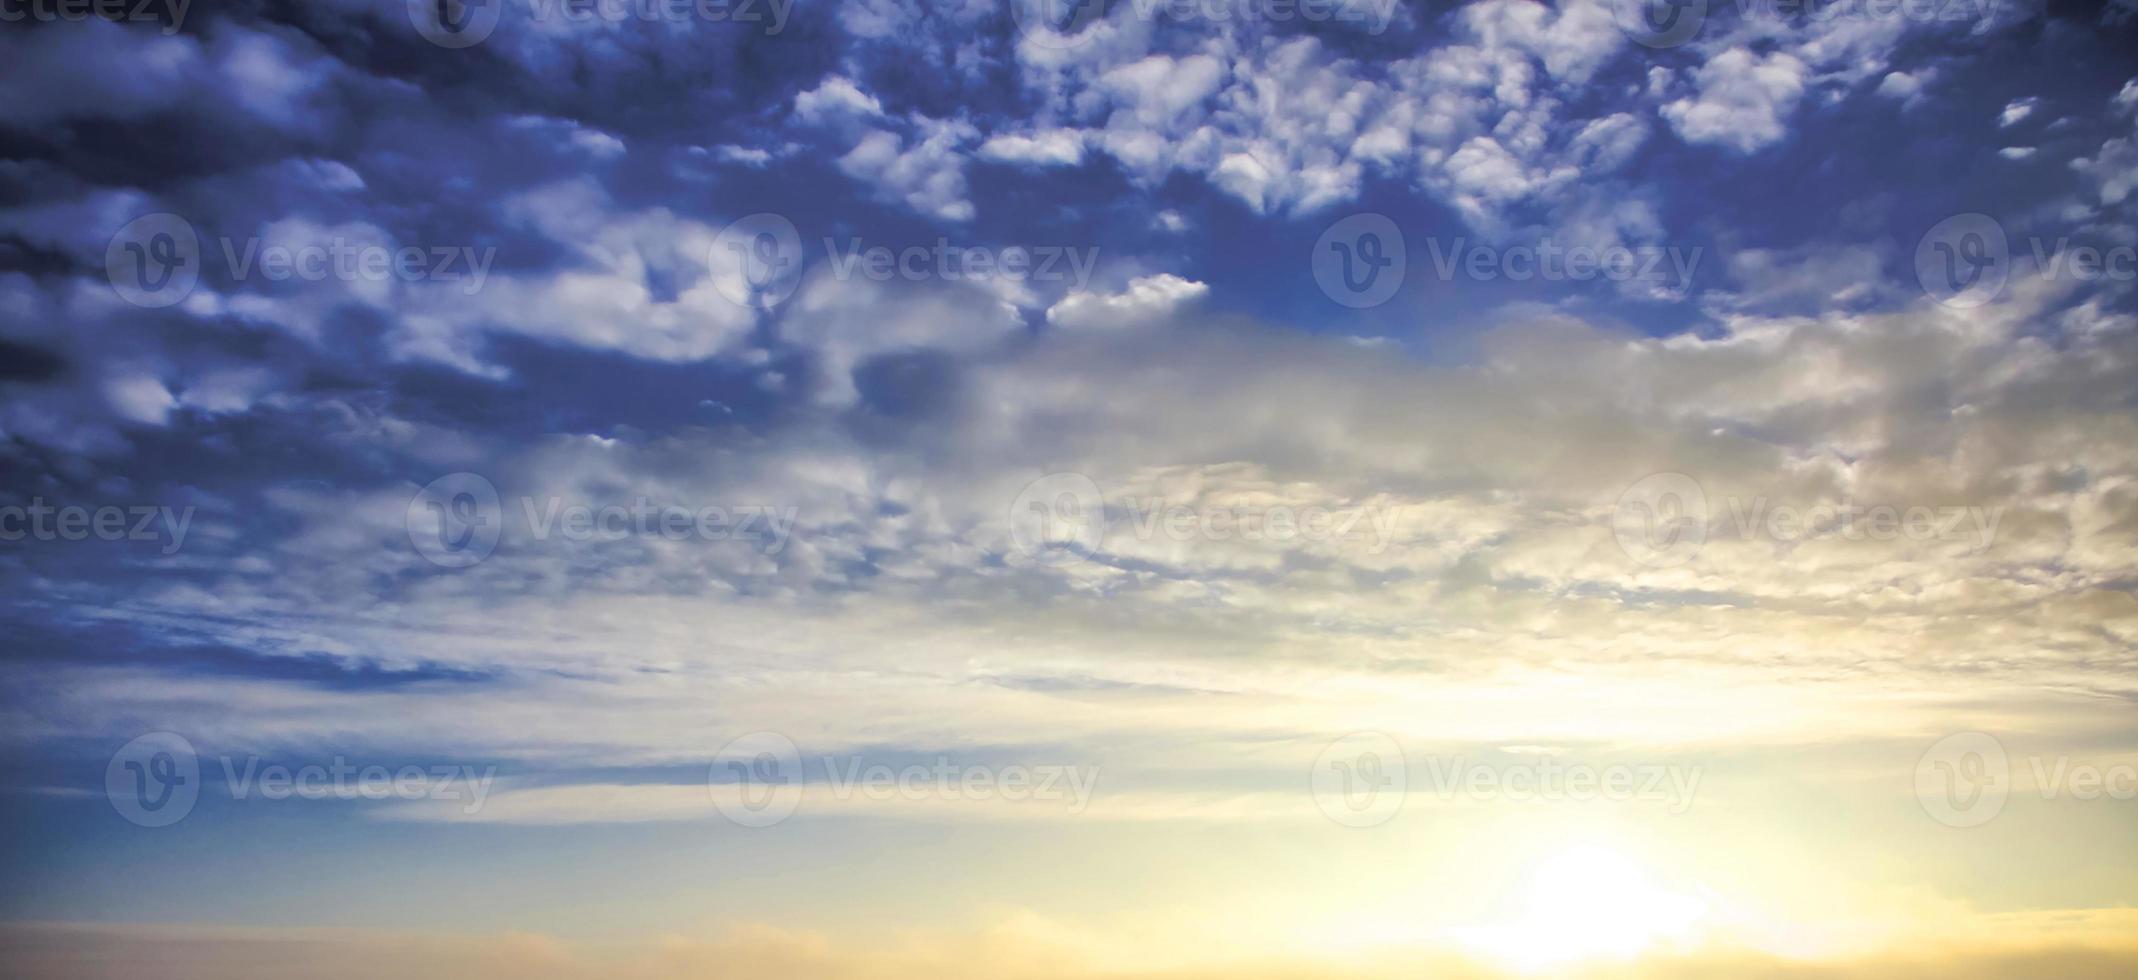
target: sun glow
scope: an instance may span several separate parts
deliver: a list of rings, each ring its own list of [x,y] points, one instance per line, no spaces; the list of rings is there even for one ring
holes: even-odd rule
[[[1692,940],[1709,907],[1706,900],[1674,892],[1657,885],[1638,863],[1613,848],[1598,846],[1582,846],[1561,850],[1532,865],[1523,898],[1511,915],[1500,921],[1458,930],[1457,937],[1475,951],[1514,968],[1531,972],[1588,959],[1630,959],[1662,943],[1684,944]]]

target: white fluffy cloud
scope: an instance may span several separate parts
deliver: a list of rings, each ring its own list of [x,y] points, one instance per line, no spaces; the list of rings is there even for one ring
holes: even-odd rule
[[[1081,162],[1084,152],[1084,136],[1075,130],[1052,129],[1028,134],[1006,133],[993,136],[980,146],[977,155],[986,160],[1015,164],[1071,166]]]
[[[1121,293],[1074,292],[1048,309],[1046,318],[1051,324],[1074,329],[1115,329],[1154,321],[1174,314],[1183,305],[1208,294],[1207,285],[1169,274],[1134,278]]]
[[[838,169],[855,179],[870,185],[879,198],[904,205],[915,211],[948,222],[966,222],[974,216],[974,208],[967,197],[963,145],[976,135],[971,125],[922,119],[915,121],[916,135],[910,140],[884,129],[868,129],[856,144],[838,160]]]
[[[835,75],[824,78],[816,88],[797,94],[794,103],[795,114],[805,122],[820,123],[841,115],[872,117],[883,115],[883,107],[875,97],[864,92],[850,79]]]
[[[2007,104],[1999,115],[1998,122],[2000,128],[2008,128],[2028,118],[2038,105],[2039,99],[2035,97],[2027,97],[2014,100]]]
[[[1806,64],[1786,52],[1773,52],[1761,57],[1744,48],[1732,48],[1712,58],[1694,72],[1695,94],[1672,101],[1661,109],[1664,117],[1670,121],[1675,131],[1688,142],[1718,144],[1746,154],[1784,139],[1788,117],[1805,89]]]

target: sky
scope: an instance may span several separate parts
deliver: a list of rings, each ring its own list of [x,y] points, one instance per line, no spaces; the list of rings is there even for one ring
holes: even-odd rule
[[[2132,976],[2138,949],[2138,6],[2010,0],[1119,0],[311,0],[36,0],[0,10],[0,812],[0,953],[22,977],[1093,978]]]

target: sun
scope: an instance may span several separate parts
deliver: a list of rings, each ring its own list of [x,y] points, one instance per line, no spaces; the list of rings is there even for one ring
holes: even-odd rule
[[[1704,900],[1664,889],[1635,861],[1611,847],[1585,845],[1557,851],[1531,865],[1522,899],[1507,919],[1458,931],[1458,938],[1478,952],[1517,970],[1538,971],[1592,959],[1630,959],[1662,943],[1682,943],[1692,938],[1709,908]]]

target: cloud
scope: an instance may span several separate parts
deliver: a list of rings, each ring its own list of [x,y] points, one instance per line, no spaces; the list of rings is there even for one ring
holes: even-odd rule
[[[389,650],[422,663],[535,672],[601,663],[599,691],[559,676],[476,700],[286,701],[349,739],[452,746],[474,758],[575,756],[618,766],[692,757],[700,700],[737,684],[779,693],[724,712],[721,727],[789,732],[812,745],[1064,744],[1108,729],[1105,692],[1069,708],[1050,695],[978,683],[999,630],[1046,621],[1046,651],[1024,673],[1136,692],[1152,745],[1190,729],[1207,745],[1230,723],[1194,711],[1197,690],[1276,698],[1309,672],[1337,686],[1290,716],[1295,729],[1343,731],[1368,723],[1485,742],[1557,729],[1548,697],[1520,715],[1460,701],[1472,682],[1433,681],[1450,702],[1410,723],[1376,692],[1411,689],[1414,643],[1507,666],[1610,662],[1624,637],[1687,664],[1678,681],[1622,699],[1658,705],[1625,721],[1645,740],[1788,738],[1806,718],[1765,705],[1761,691],[1869,657],[1895,678],[1936,678],[1948,663],[1995,656],[1975,683],[2119,692],[2124,682],[2104,667],[2127,617],[2112,594],[2133,553],[2122,381],[2098,365],[2121,363],[2138,332],[2104,311],[2044,318],[2060,286],[2021,278],[2006,301],[1963,314],[1920,299],[1899,311],[1727,314],[1710,336],[1641,337],[1555,315],[1514,322],[1481,335],[1475,361],[1435,364],[1261,325],[1187,315],[1204,285],[1166,274],[1060,300],[1033,337],[1013,304],[982,285],[842,280],[820,268],[783,310],[779,338],[821,366],[777,441],[686,429],[654,437],[549,435],[522,447],[486,449],[404,419],[379,419],[339,436],[359,455],[421,455],[428,470],[481,469],[512,497],[794,507],[796,526],[778,550],[742,542],[534,539],[516,510],[498,558],[442,579],[404,546],[409,484],[268,498],[278,535],[227,545],[278,570],[272,577],[206,569],[202,583],[133,594],[108,584],[103,614],[272,652]],[[1611,508],[1628,486],[1656,471],[1695,474],[1714,508],[1710,540],[1682,566],[1647,568],[1614,543]],[[1086,473],[1120,509],[1089,561],[1040,565],[1016,545],[1010,504],[1042,474]],[[1847,500],[1960,510],[1952,535],[1782,538],[1742,523],[1732,508],[1835,505]],[[196,699],[252,704],[242,679],[158,689],[81,681],[36,709],[101,727],[124,715],[197,726]],[[1236,532],[1172,534],[1150,506],[1221,515],[1316,508],[1345,518],[1341,532],[1257,540]],[[1866,678],[1858,691],[1890,711],[1819,721],[1833,737],[1936,725],[1941,710]],[[1770,305],[1827,288],[1862,257],[1797,281],[1787,254],[1737,268],[1751,300]],[[225,712],[215,727],[243,746],[280,728],[248,708]],[[512,720],[532,710],[573,734],[560,745]],[[1757,637],[1716,658],[1711,637],[1751,623]],[[1736,695],[1686,693],[1724,676],[1752,685]],[[903,664],[897,679],[849,672],[885,656]],[[1993,635],[1965,624],[2019,598]],[[2072,616],[2104,624],[2089,640],[2063,634]],[[715,658],[690,640],[711,630],[725,637]],[[536,212],[571,229],[574,211],[552,206]],[[2052,467],[2031,447],[2064,446]],[[2023,330],[2052,323],[2053,345]],[[1954,462],[1925,451],[1967,446]]]
[[[715,155],[724,162],[734,163],[755,168],[761,168],[768,165],[775,158],[771,152],[762,148],[724,145],[714,149]]]
[[[1663,105],[1662,113],[1680,136],[1689,142],[1721,145],[1748,154],[1782,140],[1787,131],[1785,122],[1803,91],[1807,68],[1802,61],[1786,53],[1774,52],[1761,57],[1744,48],[1732,48],[1717,55],[1693,72],[1697,94]]]
[[[1,79],[12,87],[35,86],[37,80],[63,75],[74,81],[37,99],[20,100],[0,110],[0,123],[17,126],[48,124],[73,119],[108,117],[136,119],[162,112],[188,113],[297,133],[319,133],[332,121],[322,100],[330,85],[347,74],[340,62],[325,56],[304,36],[288,30],[257,30],[224,20],[199,36],[135,29],[97,17],[60,31],[17,31],[0,44]]]
[[[1046,316],[1049,323],[1072,329],[1112,329],[1150,322],[1174,315],[1180,307],[1207,294],[1208,285],[1167,274],[1132,279],[1125,291],[1116,294],[1072,293],[1048,309]]]
[[[494,273],[478,288],[428,282],[403,293],[403,314],[388,341],[401,356],[445,362],[480,374],[493,370],[485,361],[485,341],[492,334],[519,334],[595,349],[619,350],[654,360],[698,360],[742,344],[756,321],[756,312],[736,299],[748,296],[741,257],[714,248],[719,229],[660,208],[621,213],[598,185],[583,180],[553,184],[510,198],[504,209],[573,256],[569,264],[534,275],[511,272]]]
[[[1936,72],[1933,67],[1915,72],[1895,71],[1888,73],[1881,81],[1875,91],[1879,95],[1900,100],[1911,108],[1920,102],[1927,87],[1935,78]]]
[[[1028,135],[1009,133],[999,134],[988,139],[977,151],[981,158],[998,162],[1029,165],[1074,166],[1083,158],[1083,136],[1072,130],[1054,129]]]
[[[106,387],[114,409],[121,417],[139,423],[159,426],[166,423],[171,409],[178,404],[168,389],[154,377],[139,375],[116,377]]]
[[[1648,125],[1630,114],[1620,113],[1588,122],[1573,139],[1572,149],[1576,164],[1588,173],[1608,173],[1623,167],[1635,154],[1648,136]]]
[[[930,285],[902,288],[861,278],[841,278],[829,263],[803,285],[781,327],[785,340],[807,346],[821,357],[828,376],[824,396],[843,403],[857,396],[851,377],[853,370],[866,359],[891,352],[929,349],[971,354],[995,345],[1023,326],[1017,305],[987,285]]]
[[[825,77],[817,87],[796,96],[794,102],[794,113],[805,122],[820,123],[842,116],[877,117],[884,115],[883,106],[875,97],[864,92],[850,79],[835,75]]]
[[[2014,100],[2007,104],[1999,115],[1998,124],[2000,128],[2008,128],[2028,118],[2038,105],[2040,100],[2036,97],[2028,97]]]
[[[1885,258],[1872,246],[1821,243],[1786,251],[1758,249],[1742,249],[1729,257],[1729,273],[1743,288],[1732,300],[1746,306],[1770,309],[1779,307],[1809,310],[1849,309],[1886,296],[1887,288],[1879,274]]]
[[[441,818],[545,828],[706,820],[706,752],[742,731],[783,731],[812,754],[1104,763],[1091,820],[1158,836],[1322,820],[1300,779],[1332,737],[1370,727],[1437,753],[1634,753],[1774,777],[1798,808],[1833,782],[1901,811],[1924,733],[2002,725],[2065,755],[2128,742],[2138,459],[2129,403],[2138,332],[2121,283],[2049,277],[2019,261],[1995,302],[1960,310],[1926,297],[1912,264],[1919,215],[1993,211],[2014,237],[2129,240],[2135,82],[2006,156],[2031,174],[1988,193],[1917,180],[1928,144],[1858,161],[1828,151],[1881,124],[1942,127],[2012,94],[1946,27],[1725,17],[1683,50],[1630,46],[1602,4],[1486,1],[1368,35],[1236,19],[1181,24],[1118,4],[1074,46],[1050,47],[994,5],[859,0],[796,15],[792,34],[745,44],[732,24],[509,18],[473,51],[420,50],[401,5],[345,2],[279,20],[225,11],[176,36],[98,20],[0,37],[0,79],[41,96],[0,108],[10,147],[0,219],[0,503],[91,498],[198,510],[183,550],[12,542],[0,564],[17,642],[4,715],[26,802],[96,800],[107,750],[147,725],[188,732],[210,754],[351,752],[496,761],[514,773],[474,817],[330,803],[290,819],[385,819],[419,837]],[[1345,968],[1064,959],[959,933],[884,952],[840,933],[599,950],[547,938],[166,933],[68,927],[11,933],[11,957],[88,976],[153,947],[219,977],[319,958],[318,974],[445,974],[1073,975]],[[1397,304],[1361,314],[1324,302],[1307,251],[1350,208],[1375,209],[1440,243],[1709,251],[1698,284],[1414,280]],[[717,238],[742,212],[785,213],[809,241],[1071,244],[1108,260],[1062,277],[868,275],[805,261],[798,291],[771,309],[747,301],[753,268]],[[2089,937],[1982,951],[1943,936],[1816,964],[1713,951],[1618,966],[1686,975],[2128,973],[2123,947]],[[496,250],[480,290],[423,277],[290,282],[232,270],[222,248],[256,245]],[[186,301],[152,311],[125,302],[104,269],[115,229],[159,210],[183,215],[202,237],[204,277]],[[467,569],[435,566],[413,546],[416,490],[450,472],[479,473],[500,491],[497,552]],[[1642,562],[1620,526],[1627,489],[1673,472],[1696,481],[1709,507],[1699,546],[1675,564]],[[544,515],[637,503],[781,515],[778,535],[562,534]],[[949,824],[966,840],[1061,822],[993,809],[813,800],[830,826]],[[1100,491],[1078,554],[1034,547],[1030,490],[1066,474]],[[1955,517],[1939,533],[1848,536],[1810,516],[1877,504]],[[1807,216],[1759,182],[1814,173],[1833,213]],[[1376,976],[1490,970],[1431,952],[1353,971]],[[2034,32],[2045,59],[2094,68],[2086,32]],[[185,874],[142,874],[98,914],[122,915]],[[1711,782],[1723,819],[1778,805]],[[1300,888],[1344,922],[1338,942],[1379,928]],[[1806,739],[1861,752],[1806,760]]]
[[[878,198],[903,204],[917,212],[948,222],[970,221],[976,212],[967,195],[962,146],[976,135],[969,125],[917,120],[918,136],[910,143],[888,130],[870,129],[837,163],[840,170],[856,180],[871,185]]]
[[[1586,81],[1627,43],[1607,4],[1580,0],[1555,8],[1526,3],[1494,0],[1464,8],[1461,13],[1466,29],[1489,46],[1504,44],[1532,54],[1554,78],[1577,83]]]
[[[2138,137],[2128,132],[2105,141],[2096,153],[2071,161],[2072,169],[2091,182],[2102,204],[2112,206],[2120,205],[2138,185]],[[2133,122],[2138,120],[2138,81],[2126,85],[2111,101],[2111,107],[2118,114]]]

